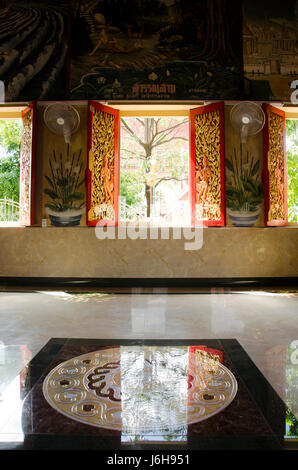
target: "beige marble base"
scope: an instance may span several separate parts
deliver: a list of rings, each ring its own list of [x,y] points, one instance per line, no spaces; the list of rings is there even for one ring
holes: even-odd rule
[[[203,243],[200,250],[185,250],[185,244],[190,242],[185,239],[176,240],[170,231],[170,239],[146,240],[117,239],[111,240],[99,240],[93,227],[44,228],[36,227],[26,228],[0,228],[0,276],[74,277],[141,278],[151,277],[155,278],[220,277],[289,277],[298,275],[298,231],[296,227],[258,228],[211,227],[203,230]]]

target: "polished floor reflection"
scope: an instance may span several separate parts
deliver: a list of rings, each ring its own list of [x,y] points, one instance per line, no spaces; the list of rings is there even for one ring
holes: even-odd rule
[[[129,294],[56,292],[1,292],[0,297],[1,331],[0,364],[0,448],[26,442],[33,446],[42,444],[36,441],[37,435],[57,435],[66,426],[70,434],[79,435],[85,426],[88,430],[82,434],[102,433],[102,445],[129,445],[138,441],[153,443],[173,442],[192,447],[199,445],[194,436],[212,436],[214,446],[231,445],[230,436],[238,436],[237,446],[250,445],[258,448],[280,446],[280,439],[294,442],[297,438],[297,365],[298,361],[297,296],[294,292],[285,293],[254,291],[232,293],[226,291],[202,294],[167,294],[167,290],[158,290],[153,294],[143,294],[139,288]],[[114,405],[111,410],[105,405],[106,416],[122,417],[121,424],[112,429],[99,422],[99,427],[73,419],[51,404],[43,390],[46,377],[62,362],[86,355],[85,360],[95,360],[89,356],[100,350],[109,350],[116,354],[118,373],[111,375],[113,384],[118,384],[118,389],[101,378],[109,376],[91,368],[86,376],[94,397],[108,395],[104,399],[115,405],[121,395],[121,414]],[[223,352],[224,361],[221,366],[231,373],[230,392],[237,383],[237,395],[228,397],[221,391],[210,393],[210,381],[204,389],[197,373],[196,386],[207,393],[193,392],[191,400],[196,403],[195,418],[191,418],[190,408],[189,378],[192,374],[189,359],[194,353],[191,347],[202,345]],[[61,395],[53,394],[61,401],[75,400],[76,388],[69,389],[68,378],[62,376]],[[228,406],[204,419],[196,416],[226,397]],[[78,414],[91,417],[97,410],[92,399],[76,408]],[[155,427],[152,416],[164,417],[163,426]],[[268,418],[268,399],[277,419]],[[174,385],[166,403],[165,397],[171,379]],[[255,411],[246,404],[261,400]],[[252,383],[259,384],[260,389],[255,391]],[[258,429],[258,434],[252,434],[252,429]],[[251,416],[260,421],[253,423]],[[250,408],[250,418],[245,412]],[[55,420],[50,422],[54,412]]]
[[[34,449],[137,449],[254,449],[281,450],[284,446],[284,436],[287,408],[235,339],[208,340],[117,340],[113,346],[109,340],[59,338],[51,340],[29,363],[4,399],[3,404],[10,412],[0,427],[1,448]]]

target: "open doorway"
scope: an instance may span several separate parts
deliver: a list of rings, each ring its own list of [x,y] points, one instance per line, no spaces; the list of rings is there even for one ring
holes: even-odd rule
[[[286,137],[287,159],[287,195],[288,217],[288,223],[298,223],[298,119],[286,119]]]
[[[13,223],[19,223],[20,186],[20,156],[21,146],[22,124],[22,118],[12,118],[8,119],[0,117],[0,222],[4,223],[8,222]]]
[[[132,117],[121,117],[120,136],[120,221],[149,221],[160,226],[167,225],[172,226],[187,223],[190,214],[189,201],[189,118],[185,116],[157,116],[153,117],[145,116]]]

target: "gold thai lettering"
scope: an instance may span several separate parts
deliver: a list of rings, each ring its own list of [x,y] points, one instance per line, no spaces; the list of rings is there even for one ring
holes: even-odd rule
[[[174,95],[176,92],[176,85],[174,84],[169,84],[163,83],[165,84],[134,84],[132,88],[132,93],[137,96],[147,94],[163,95],[168,94]]]

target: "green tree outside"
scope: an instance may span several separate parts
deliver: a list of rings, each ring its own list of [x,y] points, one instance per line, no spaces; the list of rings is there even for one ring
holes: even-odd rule
[[[12,199],[15,201],[19,202],[19,187],[20,165],[20,146],[22,127],[21,119],[15,119],[13,120],[0,120],[0,199]]]
[[[298,221],[298,121],[294,120],[286,119],[286,130],[287,152],[287,192],[288,214],[288,222],[292,222],[297,223]]]
[[[121,165],[120,196],[125,198],[128,206],[142,205],[145,210],[147,217],[151,217],[151,193],[153,198],[161,197],[163,184],[175,184],[188,179],[188,118],[181,118],[162,117],[158,118],[121,118]]]

